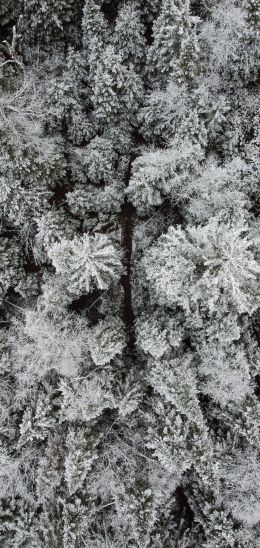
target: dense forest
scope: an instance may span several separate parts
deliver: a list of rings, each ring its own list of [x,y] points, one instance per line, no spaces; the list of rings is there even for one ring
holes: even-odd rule
[[[260,548],[260,255],[259,251],[260,159],[260,0],[0,0],[0,210],[1,214],[0,315],[1,358],[0,379],[0,546],[6,548]]]

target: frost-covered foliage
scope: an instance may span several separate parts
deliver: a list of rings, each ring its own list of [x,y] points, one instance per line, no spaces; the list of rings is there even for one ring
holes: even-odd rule
[[[240,450],[230,455],[222,466],[222,470],[223,484],[222,488],[223,496],[231,513],[250,527],[252,527],[259,523],[259,483],[257,479],[259,472],[259,459],[256,451],[249,448],[244,451]]]
[[[200,164],[204,157],[202,147],[197,143],[193,143],[182,134],[180,142],[176,137],[168,149],[149,151],[145,152],[133,162],[132,176],[127,191],[128,195],[140,214],[145,214],[150,212],[154,207],[162,204],[166,198],[170,198],[175,201],[185,198],[185,188],[188,179],[198,172]]]
[[[73,240],[67,240],[63,239],[59,242],[54,244],[49,251],[49,256],[57,272],[66,279],[68,290],[72,293],[78,294],[90,291],[94,283],[101,290],[107,289],[110,284],[119,277],[122,270],[122,265],[120,259],[120,254],[109,238],[105,235],[99,234],[92,236],[85,234],[80,237],[75,236]]]
[[[251,392],[250,369],[244,349],[234,345],[230,346],[226,348],[219,345],[204,343],[199,352],[199,372],[201,380],[201,387],[202,391],[210,395],[216,401],[222,405],[226,405],[230,402],[238,403],[245,399],[247,395]]]
[[[81,319],[70,317],[59,318],[51,317],[52,318],[44,317],[42,311],[37,311],[27,310],[23,323],[17,322],[10,334],[13,347],[12,359],[15,361],[13,367],[18,371],[18,375],[28,377],[29,383],[35,377],[40,377],[53,368],[64,375],[76,375],[88,349],[86,323]]]
[[[188,313],[198,307],[202,310],[211,314],[217,310],[220,314],[229,310],[230,308],[239,313],[252,313],[259,308],[260,301],[259,286],[260,265],[255,259],[254,242],[248,233],[248,227],[242,223],[231,225],[220,221],[216,218],[210,218],[205,226],[193,226],[186,229],[170,227],[165,235],[161,236],[157,244],[148,251],[144,261],[147,279],[151,286],[151,292],[155,291],[160,304],[179,305]]]
[[[156,74],[157,78],[163,81],[167,81],[167,77],[171,75],[177,76],[174,69],[180,58],[184,54],[184,50],[187,46],[187,40],[189,39],[192,27],[196,18],[191,17],[189,11],[189,0],[179,1],[181,0],[163,0],[160,15],[154,22],[153,29],[154,42],[149,50],[148,61],[152,68],[152,71]],[[190,61],[193,55],[196,55],[196,46],[191,48]],[[187,76],[192,76],[190,70]]]
[[[22,23],[21,25],[26,41],[30,44],[36,45],[41,44],[42,46],[47,45],[52,46],[61,40],[67,42],[76,42],[78,31],[77,27],[80,23],[81,12],[83,5],[83,0],[39,0],[27,0],[25,1],[21,0],[21,7]]]
[[[110,362],[116,355],[121,353],[125,345],[123,326],[121,322],[112,317],[107,317],[106,320],[99,322],[91,331],[89,337],[89,345],[91,356],[96,365],[103,365]]]
[[[260,100],[260,0],[1,0],[0,5],[0,423],[0,547],[17,548],[260,548],[259,448],[260,444],[260,359],[259,342],[260,316],[259,190]]]

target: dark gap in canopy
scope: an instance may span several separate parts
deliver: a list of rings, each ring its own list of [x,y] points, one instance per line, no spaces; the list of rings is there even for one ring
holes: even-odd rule
[[[9,21],[8,24],[2,24],[4,23],[0,21],[0,44],[5,41],[7,41],[10,43],[12,39],[12,34],[13,28],[15,24],[15,20],[11,20],[13,21]]]
[[[257,374],[255,377],[255,394],[260,400],[260,374]]]
[[[191,15],[199,17],[203,20],[209,19],[211,15],[211,10],[210,1],[208,0],[192,0],[191,3]]]
[[[110,23],[114,23],[117,17],[118,13],[118,4],[119,4],[118,0],[110,1],[111,0],[107,0],[102,4],[101,11],[105,17]]]
[[[85,314],[93,326],[97,323],[102,316],[98,310],[101,302],[101,298],[102,292],[101,290],[96,290],[90,293],[82,295],[78,299],[74,299],[68,308],[71,311],[75,312],[79,314]]]
[[[194,520],[194,513],[191,508],[182,486],[178,486],[175,492],[175,495],[177,503],[178,504],[181,517],[185,520],[186,523],[188,528],[191,528]]]

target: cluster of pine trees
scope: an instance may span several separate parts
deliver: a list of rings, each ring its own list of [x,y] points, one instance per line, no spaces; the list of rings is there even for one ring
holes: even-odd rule
[[[260,0],[0,0],[0,210],[1,214],[0,315],[1,358],[0,377],[0,540],[2,548],[257,548],[260,544],[260,393],[259,340],[260,318],[259,187],[260,169]]]

